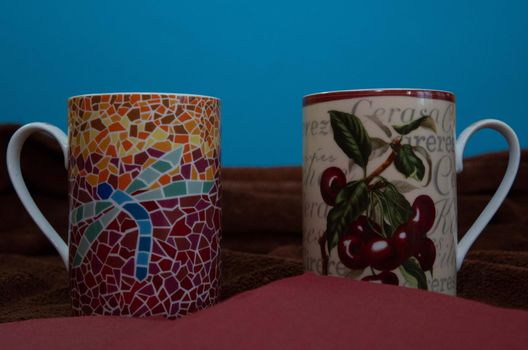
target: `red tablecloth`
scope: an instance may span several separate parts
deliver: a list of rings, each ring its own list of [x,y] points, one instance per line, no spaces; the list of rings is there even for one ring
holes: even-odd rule
[[[115,317],[92,317],[41,319],[10,323],[0,325],[1,348],[8,349],[132,349],[336,349],[525,349],[528,343],[528,312],[498,308],[476,302],[413,289],[372,284],[333,277],[316,277],[312,273],[275,282],[255,290],[240,294],[216,306],[179,320],[119,318]]]

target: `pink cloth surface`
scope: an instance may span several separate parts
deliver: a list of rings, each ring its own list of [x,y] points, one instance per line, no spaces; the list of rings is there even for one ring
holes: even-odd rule
[[[528,342],[528,312],[499,308],[460,298],[400,287],[373,284],[341,278],[316,276],[309,273],[300,276],[281,280],[251,291],[240,294],[218,305],[178,320],[121,318],[117,317],[88,317],[41,319],[0,324],[0,348],[5,349],[242,349],[365,349],[369,348],[412,349],[525,349]]]

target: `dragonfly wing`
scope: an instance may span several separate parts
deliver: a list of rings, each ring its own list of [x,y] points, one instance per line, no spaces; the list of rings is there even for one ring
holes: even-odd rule
[[[71,213],[70,220],[71,224],[75,225],[82,221],[92,218],[98,215],[102,212],[108,208],[113,205],[111,201],[93,201],[84,204],[74,209]]]
[[[77,248],[73,261],[72,266],[74,268],[80,266],[85,256],[92,244],[108,225],[116,218],[119,213],[120,209],[115,207],[114,207],[99,218],[93,222],[86,228]]]
[[[203,195],[208,194],[214,185],[214,181],[194,180],[184,180],[180,181],[175,181],[160,188],[155,189],[138,194],[134,198],[139,201],[160,200],[164,199],[184,197],[194,195]]]
[[[147,168],[143,169],[140,173],[125,190],[125,192],[130,193],[143,189],[147,188],[155,182],[165,173],[175,168],[180,162],[182,155],[183,149],[184,148],[180,146],[169,152],[165,154],[159,159]]]

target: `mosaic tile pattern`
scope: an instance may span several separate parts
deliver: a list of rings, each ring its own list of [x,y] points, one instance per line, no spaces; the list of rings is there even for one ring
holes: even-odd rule
[[[73,309],[76,315],[102,314],[107,315],[160,316],[177,317],[207,307],[217,300],[219,291],[220,189],[219,101],[215,98],[172,95],[117,94],[73,97],[69,101],[69,136],[70,140],[69,168],[70,190],[70,267]]]

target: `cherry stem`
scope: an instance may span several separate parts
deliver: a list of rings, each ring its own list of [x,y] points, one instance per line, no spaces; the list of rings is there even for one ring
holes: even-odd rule
[[[377,168],[369,175],[364,180],[366,184],[369,184],[374,178],[378,176],[386,169],[392,164],[396,157],[396,152],[392,149],[391,153],[387,159]],[[393,140],[391,144],[393,146],[399,146],[401,142],[401,138],[396,138],[398,139]]]
[[[329,258],[325,248],[327,240],[327,235],[326,230],[318,240],[318,242],[320,246],[322,261],[322,274],[324,275],[328,275],[328,262]]]

